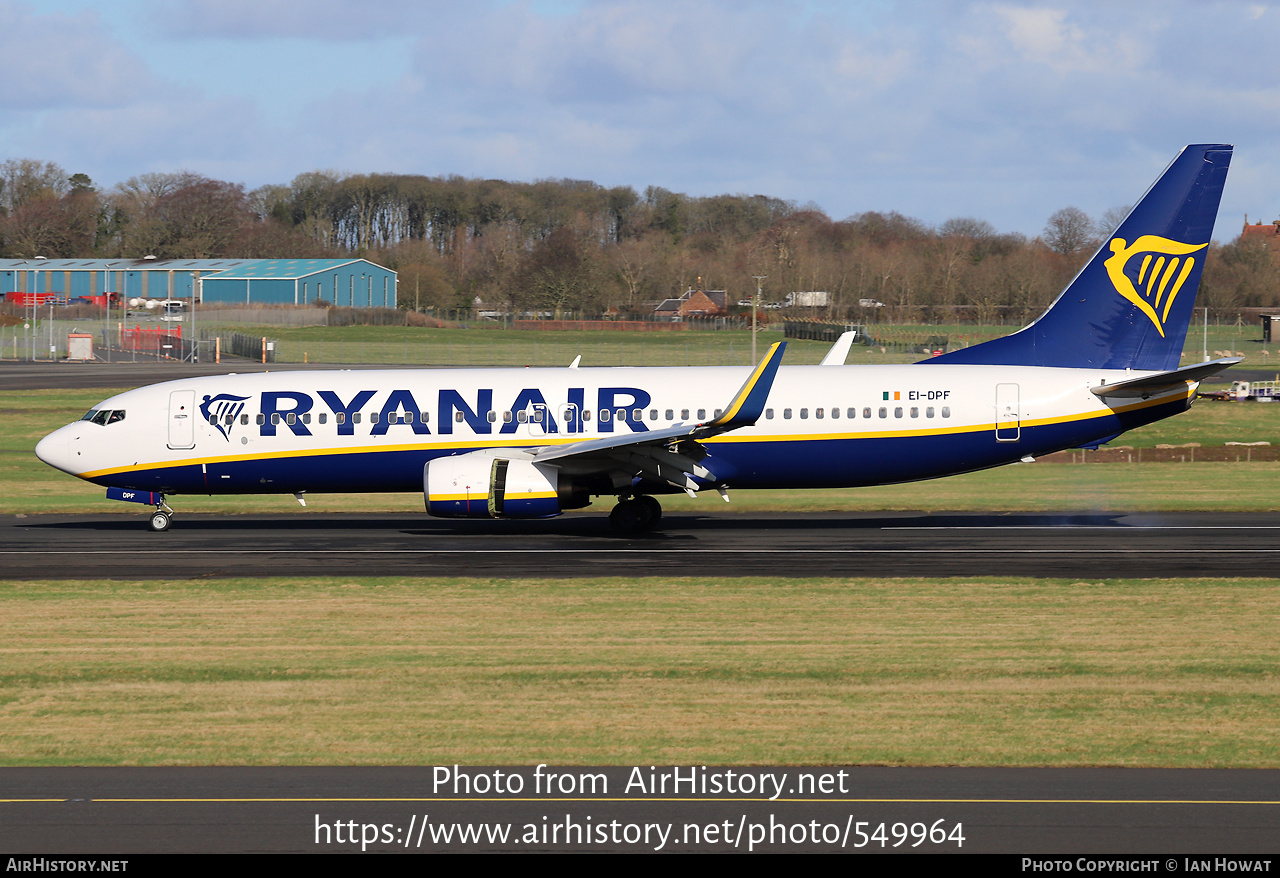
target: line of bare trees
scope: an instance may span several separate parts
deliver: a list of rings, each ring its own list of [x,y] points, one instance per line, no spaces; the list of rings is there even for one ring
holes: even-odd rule
[[[861,299],[884,303],[877,316],[891,320],[1021,322],[1039,313],[1123,216],[1125,208],[1114,209],[1095,221],[1073,206],[1051,215],[1040,237],[999,233],[983,219],[954,218],[935,228],[896,213],[863,213],[836,222],[813,206],[760,195],[693,197],[656,187],[637,190],[566,179],[528,183],[415,175],[308,172],[285,184],[246,191],[243,186],[184,172],[139,174],[104,191],[84,174],[68,174],[54,163],[15,158],[0,164],[0,257],[210,258],[221,257],[294,258],[364,256],[399,271],[399,305],[420,310],[488,305],[588,314],[646,314],[652,302],[677,295],[690,287],[728,290],[733,301],[755,290],[754,275],[767,275],[767,298],[780,299],[790,291],[825,290],[832,294],[831,317],[858,314]],[[1241,239],[1211,248],[1202,291],[1203,302],[1216,309],[1280,305],[1277,256],[1264,242]]]

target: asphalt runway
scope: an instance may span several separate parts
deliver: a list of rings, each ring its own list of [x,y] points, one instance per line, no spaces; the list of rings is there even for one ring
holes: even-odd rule
[[[1189,871],[1182,855],[1266,855],[1280,850],[1280,772],[1204,770],[761,767],[680,769],[689,784],[655,794],[653,780],[670,774],[669,766],[542,768],[543,784],[535,766],[462,768],[469,785],[482,778],[503,792],[461,786],[453,766],[357,768],[0,768],[0,848],[6,855],[303,852],[564,851],[968,853],[1030,854],[1057,858],[1081,855],[1143,855],[1164,872]],[[463,843],[457,834],[464,825],[482,837]],[[715,781],[732,790],[704,792]]]
[[[1191,513],[1010,515],[901,513],[677,514],[665,517],[659,530],[632,539],[612,535],[606,514],[577,514],[537,521],[453,521],[421,516],[374,514],[182,515],[180,506],[170,531],[158,535],[147,530],[145,515],[45,515],[0,517],[0,579],[116,578],[148,579],[291,575],[498,576],[531,577],[625,576],[636,579],[677,576],[1002,576],[1069,577],[1092,580],[1122,577],[1263,576],[1280,572],[1280,515],[1237,513]]]

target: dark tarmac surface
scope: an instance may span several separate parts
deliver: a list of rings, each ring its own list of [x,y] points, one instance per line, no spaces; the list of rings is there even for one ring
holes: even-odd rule
[[[748,851],[755,836],[757,851],[844,851],[915,853],[1006,853],[1039,855],[1142,854],[1160,858],[1156,871],[1187,871],[1181,857],[1168,869],[1169,855],[1268,854],[1280,849],[1280,772],[1204,770],[910,768],[735,768],[734,789],[752,786],[750,793],[706,795],[697,790],[655,795],[627,783],[653,777],[647,764],[635,775],[630,767],[542,769],[570,780],[575,792],[538,790],[534,766],[503,767],[504,789],[514,787],[513,772],[521,777],[519,794],[479,796],[453,784],[452,767],[346,768],[104,768],[0,769],[0,850],[9,854],[133,854],[155,852],[326,852],[359,850],[362,836],[369,852],[578,850],[583,851],[653,851],[662,842],[657,828],[643,841],[645,825],[667,830],[664,851]],[[486,834],[508,826],[508,839],[443,843],[441,832],[458,832],[454,824],[489,825]],[[566,824],[596,827],[590,835],[555,844],[549,832]],[[802,772],[830,788],[828,793],[799,792]],[[761,774],[786,772],[777,800]],[[464,769],[472,777],[496,777],[490,767]],[[604,773],[590,795],[583,774]],[[520,837],[532,826],[539,842]],[[768,841],[770,824],[785,826]],[[727,783],[726,769],[709,768]]]
[[[679,514],[665,516],[660,530],[633,539],[613,536],[605,514],[577,514],[541,521],[460,521],[387,514],[182,515],[180,506],[170,531],[158,535],[147,530],[145,514],[0,516],[0,579],[114,578],[173,578],[296,575],[493,576],[538,577],[624,576],[636,579],[671,576],[1002,576],[1069,577],[1089,580],[1130,577],[1257,576],[1280,575],[1280,515],[1237,513],[1191,513],[1008,515],[899,513]]]

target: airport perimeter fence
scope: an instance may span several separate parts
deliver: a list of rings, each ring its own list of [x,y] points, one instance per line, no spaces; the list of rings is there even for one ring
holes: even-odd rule
[[[71,319],[44,319],[0,328],[0,360],[34,361],[67,359],[72,354],[68,336],[90,336],[92,360],[102,362],[115,362],[162,359],[180,361],[200,357],[200,341],[185,336],[180,326],[170,324],[122,326],[117,322],[105,327],[102,320],[90,321]]]

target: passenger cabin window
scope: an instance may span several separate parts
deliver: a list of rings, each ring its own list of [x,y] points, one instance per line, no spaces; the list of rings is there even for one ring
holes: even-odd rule
[[[271,418],[271,423],[274,425],[278,425],[281,420],[279,413],[272,413]]]
[[[346,413],[342,412],[335,413],[335,423],[342,426],[346,421]]]
[[[455,411],[455,422],[462,423],[464,419],[464,414],[460,411]]]
[[[894,414],[894,418],[903,418],[903,407],[895,407]]]
[[[517,419],[518,423],[528,423],[528,412],[523,410],[517,413]]]
[[[681,412],[681,420],[685,421],[689,420],[690,416],[690,410],[682,409]]]
[[[809,416],[809,409],[803,406],[800,410],[800,419],[807,419]]]
[[[420,423],[426,424],[429,420],[429,412],[424,411],[419,413],[420,415]],[[321,419],[325,416],[321,415]]]
[[[599,415],[599,420],[602,422],[608,422],[611,417],[611,411],[607,409],[601,409]]]
[[[879,418],[884,419],[888,416],[886,407],[879,407],[878,414]]]
[[[322,425],[327,423],[327,413],[320,413],[318,416],[318,423]]]
[[[910,407],[910,418],[919,418],[919,407]]]
[[[495,423],[497,419],[497,414],[494,410],[490,410],[486,412],[487,421],[490,423]]]
[[[824,408],[817,408],[815,411],[815,419],[824,419]]]
[[[767,408],[765,411],[765,416],[767,420],[772,420],[774,416],[774,410],[771,408]]]
[[[265,424],[265,415],[262,413],[258,413],[255,420],[257,425],[261,425]]]
[[[286,423],[289,425],[294,425],[296,422],[296,414],[291,412],[286,415]]]
[[[943,406],[941,409],[941,414],[943,418],[951,418],[951,411],[949,406]]]
[[[248,425],[249,421],[249,414],[241,414],[240,421],[241,425]]]
[[[783,408],[783,419],[792,419],[792,409],[788,408]]]
[[[926,418],[933,418],[935,415],[935,411],[934,407],[930,406],[931,407],[926,407]]]
[[[361,423],[361,416],[362,416],[360,412],[354,412],[352,418],[352,423],[357,424]]]
[[[868,419],[872,417],[872,411],[870,407],[864,407],[862,417]],[[883,416],[883,409],[882,412],[882,418]]]
[[[698,421],[702,421],[706,419],[706,409],[698,409],[697,414]]]
[[[847,417],[850,419],[856,419],[856,408],[850,406],[847,411]]]
[[[375,424],[379,423],[379,412],[370,412],[370,423]]]
[[[674,420],[674,410],[669,409],[665,411],[665,419],[669,421]]]

